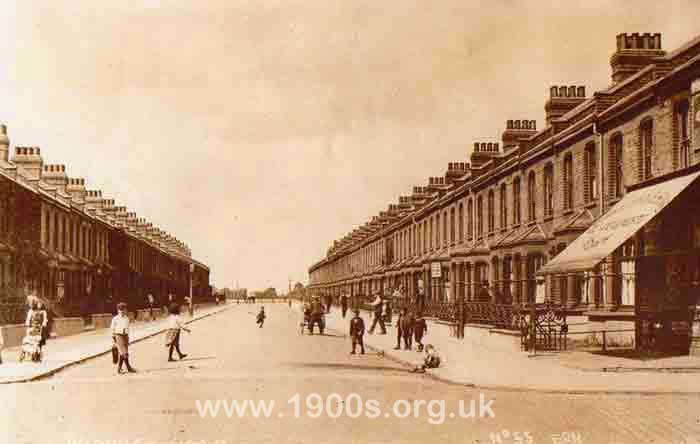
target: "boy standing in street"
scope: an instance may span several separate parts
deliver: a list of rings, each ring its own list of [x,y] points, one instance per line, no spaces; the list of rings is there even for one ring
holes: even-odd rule
[[[129,334],[130,320],[127,311],[127,306],[124,302],[117,305],[118,314],[112,318],[111,328],[114,344],[115,342],[119,355],[117,372],[118,374],[122,373],[122,367],[125,363],[128,373],[134,373],[136,372],[131,366],[129,362],[129,355],[128,351],[129,343]]]
[[[364,320],[359,316],[360,312],[359,308],[354,310],[355,315],[350,322],[350,333],[352,340],[352,349],[351,354],[356,354],[356,345],[359,344],[361,348],[361,354],[364,354],[365,352],[363,341],[363,336],[365,331],[365,327]]]
[[[406,344],[405,334],[406,335],[405,327],[407,327],[406,320],[408,316],[406,308],[402,308],[396,321],[397,335],[397,341],[396,345],[395,350],[401,350],[401,341],[403,337],[404,343]]]
[[[401,327],[405,350],[412,350],[412,343],[413,329],[414,319],[412,314],[404,310],[404,315],[401,321]]]
[[[423,348],[422,339],[425,334],[427,334],[427,324],[421,313],[419,312],[414,322],[413,328],[414,338],[417,345],[417,351],[422,352]]]

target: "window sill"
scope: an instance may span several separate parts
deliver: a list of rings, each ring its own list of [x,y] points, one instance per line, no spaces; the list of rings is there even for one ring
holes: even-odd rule
[[[597,207],[597,201],[590,201],[592,202],[588,202],[585,206],[585,208],[589,209],[592,208]]]
[[[564,210],[562,214],[566,216],[569,215],[573,214],[574,212],[573,208],[569,208],[565,210]]]
[[[516,229],[520,228],[520,223],[517,223],[513,225],[512,228],[513,229],[515,230]]]
[[[554,217],[553,215],[549,215],[544,218],[544,221],[547,222],[551,221],[555,218]]]

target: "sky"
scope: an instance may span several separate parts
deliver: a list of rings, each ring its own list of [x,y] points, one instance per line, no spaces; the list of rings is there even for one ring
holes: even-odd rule
[[[309,266],[324,257],[330,244],[434,176],[443,175],[449,161],[467,161],[473,142],[498,142],[508,119],[533,119],[543,127],[545,101],[551,85],[586,85],[588,95],[610,84],[609,60],[618,33],[661,32],[663,49],[672,50],[699,34],[699,1],[566,1],[468,0],[416,1],[241,0],[17,1],[0,1],[0,81],[0,122],[7,124],[12,145],[41,146],[45,163],[65,163],[70,177],[84,177],[87,184],[190,245],[194,257],[210,266],[214,286],[287,289],[288,280],[307,282]]]

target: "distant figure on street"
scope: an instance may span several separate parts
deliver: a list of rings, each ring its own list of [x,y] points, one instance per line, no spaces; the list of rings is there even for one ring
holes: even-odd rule
[[[137,371],[132,368],[129,362],[128,345],[129,347],[129,331],[130,321],[127,310],[127,305],[124,303],[118,303],[117,308],[118,314],[112,318],[111,325],[113,340],[116,345],[119,355],[117,373],[122,374],[122,367],[125,363],[128,373],[134,373]]]
[[[264,311],[264,306],[261,306],[259,313],[257,315],[256,323],[259,324],[259,328],[263,328],[263,325],[266,318],[266,315]]]
[[[192,317],[193,317],[193,309],[194,311],[193,302],[193,298],[190,296],[186,296],[185,298],[185,302],[188,306],[189,316]]]
[[[348,307],[348,298],[346,293],[343,293],[340,298],[341,310],[343,319],[345,319]]]
[[[350,334],[352,341],[352,349],[351,354],[356,354],[356,346],[359,344],[361,348],[361,354],[364,354],[365,352],[363,340],[363,336],[365,331],[365,327],[364,320],[360,316],[360,310],[355,308],[354,312],[355,316],[351,319],[349,328]]]
[[[414,338],[417,345],[417,351],[422,352],[424,347],[422,341],[423,337],[427,334],[427,324],[420,311],[418,313],[414,322],[413,327]]]
[[[405,309],[403,318],[401,321],[401,331],[405,350],[412,350],[413,328],[415,320],[412,313],[406,310]]]
[[[318,325],[320,333],[322,335],[325,327],[323,317],[325,312],[325,308],[321,302],[319,296],[313,296],[310,307],[310,311],[309,330],[311,335],[313,335],[314,326]]]
[[[395,350],[400,350],[401,348],[401,340],[403,336],[402,324],[404,319],[407,315],[406,310],[405,308],[402,308],[399,313],[396,324],[397,337],[396,340],[397,340]]]
[[[488,280],[484,280],[479,290],[478,295],[478,301],[481,302],[490,302],[491,298],[491,296],[489,288],[489,284]]]
[[[292,302],[290,297],[288,300],[288,306],[291,310],[292,306]]]
[[[149,314],[150,318],[151,321],[155,319],[154,312],[155,300],[152,294],[149,293],[147,296],[147,306],[149,310]]]
[[[375,300],[371,304],[373,307],[374,314],[374,318],[371,326],[368,332],[372,335],[377,323],[379,323],[381,330],[381,334],[386,334],[386,329],[383,318],[383,302],[380,295],[376,293]]]
[[[173,351],[177,351],[180,361],[188,355],[183,353],[180,351],[180,340],[181,330],[184,330],[191,334],[191,330],[187,328],[180,318],[180,304],[172,303],[169,308],[169,316],[167,322],[168,329],[166,333],[166,347],[169,347],[169,356],[168,361],[173,362]]]

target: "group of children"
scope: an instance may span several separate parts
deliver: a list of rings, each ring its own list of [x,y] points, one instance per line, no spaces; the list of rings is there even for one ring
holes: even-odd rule
[[[404,308],[400,312],[397,322],[397,345],[394,350],[401,350],[401,340],[403,339],[405,350],[412,350],[412,345],[414,338],[417,345],[417,351],[422,352],[425,348],[426,356],[422,365],[416,367],[411,371],[418,372],[424,372],[429,368],[436,368],[440,366],[440,356],[430,343],[424,347],[422,342],[423,338],[427,333],[427,323],[420,312],[415,317]],[[365,326],[364,321],[360,316],[360,310],[355,308],[354,312],[355,316],[350,321],[350,326],[349,331],[352,341],[352,349],[351,354],[355,354],[357,344],[361,349],[360,354],[365,354],[363,339],[365,331]]]
[[[424,347],[422,342],[423,336],[427,334],[427,324],[421,313],[419,313],[414,317],[412,313],[408,312],[406,308],[402,308],[397,319],[397,343],[395,350],[401,350],[401,341],[403,338],[404,350],[412,350],[413,340],[415,340],[417,347],[417,351],[422,352]]]
[[[117,306],[117,315],[113,317],[110,327],[112,333],[113,347],[112,351],[113,359],[113,363],[117,366],[116,373],[121,375],[124,364],[128,373],[136,373],[136,371],[131,365],[129,359],[129,349],[130,341],[129,336],[131,325],[131,320],[129,316],[126,303],[119,303]],[[167,321],[167,328],[165,338],[165,345],[169,350],[168,357],[168,361],[173,362],[173,352],[177,351],[180,359],[184,359],[188,355],[181,352],[180,347],[180,334],[182,330],[187,331],[189,334],[191,331],[180,317],[180,305],[174,302],[169,305],[168,309],[169,315]]]

